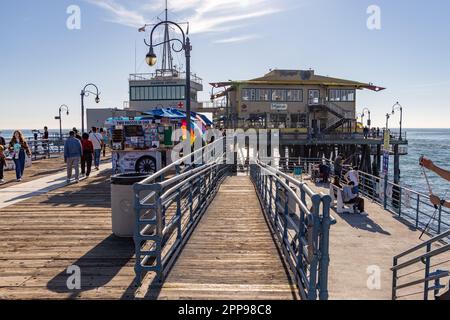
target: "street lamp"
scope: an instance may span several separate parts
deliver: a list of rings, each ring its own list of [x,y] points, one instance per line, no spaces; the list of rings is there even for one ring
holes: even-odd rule
[[[399,139],[401,142],[402,138],[402,120],[403,114],[402,116],[403,111],[403,107],[398,103],[400,102],[396,102],[392,108],[392,115],[396,114],[395,113],[395,111],[399,110],[400,112],[400,123],[399,121],[400,127],[400,131],[399,135],[400,135]]]
[[[144,40],[145,44],[149,47],[149,51],[146,57],[146,63],[150,66],[156,65],[157,61],[157,57],[154,52],[154,48],[166,44],[173,42],[177,42],[182,46],[179,49],[174,46],[174,43],[172,43],[172,50],[178,53],[185,50],[186,66],[186,85],[185,89],[186,107],[186,119],[188,140],[189,140],[191,129],[191,98],[190,100],[191,86],[190,62],[192,46],[191,46],[189,37],[187,37],[180,25],[174,22],[166,20],[162,21],[153,26],[153,28],[150,34],[150,43]],[[170,25],[177,27],[180,31],[182,36],[182,40],[176,38],[168,39],[164,39],[166,40],[155,45],[153,42],[153,36],[154,32],[159,26],[164,25]],[[145,25],[143,28],[139,29],[139,31],[145,31]]]
[[[89,83],[82,89],[81,94],[81,114],[82,112],[81,119],[81,133],[84,133],[84,98],[85,96],[89,96],[89,94],[92,94],[96,96],[95,101],[98,104],[100,101],[99,95],[100,95],[98,87],[95,84]],[[93,92],[86,89],[91,86],[95,88],[96,89],[96,93]]]
[[[60,134],[60,138],[61,142],[63,141],[62,128],[62,111],[65,110],[68,117],[69,113],[69,109],[67,105],[64,104],[59,107],[59,116],[55,117],[55,120],[59,120]]]

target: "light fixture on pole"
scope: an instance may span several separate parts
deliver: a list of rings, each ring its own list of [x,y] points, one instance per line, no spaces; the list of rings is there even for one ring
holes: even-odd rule
[[[89,83],[82,89],[81,94],[81,134],[84,133],[85,129],[84,124],[84,113],[85,115],[84,100],[85,96],[89,96],[89,94],[92,94],[96,96],[95,98],[95,102],[98,104],[100,101],[100,96],[99,98],[100,93],[98,88],[95,84],[91,83]],[[96,93],[95,93],[86,89],[89,87],[94,87],[96,91]]]
[[[399,135],[400,135],[399,139],[401,142],[402,138],[402,128],[403,108],[398,101],[392,108],[392,115],[396,114],[395,113],[395,111],[399,110],[400,112],[400,120],[399,124],[400,126],[400,130]]]
[[[155,66],[158,60],[154,50],[157,46],[166,45],[172,43],[171,48],[173,51],[178,53],[182,51],[186,52],[185,53],[186,65],[186,83],[185,88],[186,110],[186,117],[187,135],[189,140],[191,129],[191,83],[190,64],[191,52],[192,48],[191,46],[189,37],[187,36],[189,31],[185,33],[179,24],[172,21],[167,20],[167,14],[166,16],[166,20],[156,24],[153,27],[150,34],[150,40],[149,44],[146,40],[144,40],[145,44],[149,47],[149,51],[146,56],[146,63],[150,66]],[[175,38],[169,38],[167,34],[165,40],[154,45],[153,40],[154,31],[159,27],[164,25],[168,31],[168,25],[172,25],[176,27],[180,31],[182,40]],[[178,42],[181,46],[180,48],[176,48],[174,43],[171,42]],[[139,29],[140,32],[144,32],[146,26]]]
[[[63,141],[62,126],[62,111],[65,110],[68,117],[69,113],[69,107],[66,105],[64,104],[59,107],[59,116],[55,117],[55,120],[59,120],[60,136],[60,141]]]

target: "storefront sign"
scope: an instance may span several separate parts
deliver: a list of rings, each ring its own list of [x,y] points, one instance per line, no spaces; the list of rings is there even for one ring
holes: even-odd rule
[[[384,133],[384,149],[385,151],[389,151],[390,149],[390,131],[388,130],[387,129]]]
[[[286,111],[288,109],[288,105],[287,104],[279,103],[272,103],[271,108],[271,110],[282,111]]]

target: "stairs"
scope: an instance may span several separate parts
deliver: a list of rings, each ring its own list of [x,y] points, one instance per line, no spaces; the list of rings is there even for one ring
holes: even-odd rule
[[[323,100],[319,103],[309,104],[310,110],[319,109],[325,110],[336,117],[336,121],[335,121],[322,130],[322,134],[323,133],[327,134],[332,132],[338,128],[345,125],[345,124],[349,124],[353,121],[352,117],[352,113],[344,109],[338,105],[332,102]]]

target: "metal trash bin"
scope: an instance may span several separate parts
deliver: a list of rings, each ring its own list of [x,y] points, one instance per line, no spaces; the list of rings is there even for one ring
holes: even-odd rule
[[[143,180],[149,176],[141,173],[128,173],[126,174],[119,174],[111,177],[111,198],[112,220],[112,232],[119,237],[133,237],[135,225],[134,196],[133,185]]]

